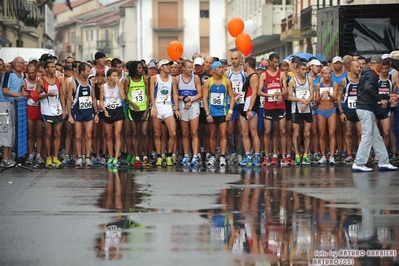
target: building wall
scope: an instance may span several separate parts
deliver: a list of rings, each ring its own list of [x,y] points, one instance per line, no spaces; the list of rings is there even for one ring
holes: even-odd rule
[[[153,44],[154,46],[153,34],[151,24],[153,1],[145,0],[140,0],[139,5],[140,3],[140,11],[138,7],[136,11],[142,13],[142,19],[138,20],[139,24],[137,25],[140,32],[142,33],[137,35],[141,37],[138,41],[139,45],[138,46],[138,58],[143,59],[150,60],[154,58],[154,49]]]
[[[210,42],[210,55],[215,56],[221,58],[226,58],[226,44],[227,38],[226,40],[227,31],[225,27],[226,16],[225,9],[225,0],[211,0],[209,4],[209,16],[210,32],[209,36]]]
[[[183,13],[185,18],[186,18],[184,30],[184,38],[182,43],[183,45],[187,42],[189,41],[193,41],[197,43],[198,47],[200,47],[200,39],[201,29],[202,31],[200,24],[200,2],[199,0],[195,1],[191,0],[184,0],[183,3]]]

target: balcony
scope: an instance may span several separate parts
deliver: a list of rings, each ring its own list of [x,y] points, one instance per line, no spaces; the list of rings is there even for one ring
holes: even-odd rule
[[[106,54],[111,52],[111,41],[107,40],[98,40],[97,43],[97,50],[106,53]]]
[[[302,37],[316,37],[317,35],[317,7],[315,6],[309,6],[301,11],[301,17],[300,21],[301,21],[300,25],[301,33]]]
[[[281,22],[281,31],[280,40],[286,42],[298,41],[304,39],[301,35],[301,33],[299,19],[297,15],[289,15],[288,17],[283,19]]]
[[[3,25],[6,26],[25,26],[23,22],[25,22],[23,20],[27,18],[29,13],[31,12],[28,3],[24,0],[11,0],[7,1],[4,1],[3,4],[4,4],[2,8],[3,12],[2,13]]]
[[[161,21],[161,20],[157,18],[153,18],[152,20],[151,18],[151,26],[154,31],[183,31],[185,26],[185,19],[180,19],[176,18],[175,20]]]

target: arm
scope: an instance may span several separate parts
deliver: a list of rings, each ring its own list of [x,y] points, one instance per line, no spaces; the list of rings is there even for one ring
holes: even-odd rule
[[[104,100],[104,85],[101,85],[100,88],[100,108],[104,111],[104,115],[107,117],[109,117],[110,116],[107,111],[105,107]]]
[[[287,77],[286,73],[281,71],[280,80],[282,88],[283,88],[282,93],[283,96],[287,96],[288,94]]]
[[[265,80],[266,78],[265,73],[262,73],[259,78],[258,83],[258,88],[257,93],[260,97],[261,96],[267,97],[268,96],[265,92],[261,91],[263,90],[264,83],[265,85]]]
[[[303,100],[295,97],[293,97],[293,93],[295,85],[294,81],[295,80],[291,79],[288,85],[288,100],[291,101],[295,101],[297,102]]]
[[[23,86],[21,86],[21,92],[13,92],[9,90],[10,78],[9,80],[10,75],[11,74],[7,73],[5,74],[4,75],[3,82],[3,86],[2,91],[5,96],[13,97],[15,98],[26,95],[24,93]]]
[[[338,90],[338,86],[337,82],[333,82],[333,95],[329,95],[331,101],[334,102],[338,100],[337,98]]]
[[[172,96],[174,100],[175,106],[175,114],[178,119],[182,116],[180,116],[180,111],[178,103],[178,97],[177,80],[174,76],[172,79]]]
[[[63,82],[63,78],[57,77],[56,77],[59,81],[61,86],[60,93],[60,101],[62,108],[62,118],[64,119],[66,116],[66,86],[64,80]]]
[[[200,79],[198,75],[195,75],[195,84],[197,92],[197,95],[193,97],[191,97],[190,101],[193,102],[198,100],[202,98],[203,94],[202,90],[201,85]]]
[[[121,82],[118,82],[117,84],[119,88],[120,94],[122,100],[127,100],[127,99],[126,95],[124,91],[124,87]]]
[[[209,93],[209,79],[205,81],[203,85],[202,94],[204,110],[206,114],[209,114],[210,112],[208,101]]]
[[[256,74],[251,76],[250,83],[251,88],[258,88],[259,86],[259,76]],[[249,106],[248,111],[251,112],[253,107],[255,104],[256,98],[258,97],[257,92],[257,90],[253,90],[252,96],[251,99]]]
[[[234,98],[234,92],[232,86],[231,80],[227,79],[226,80],[226,87],[228,94],[231,100],[233,96]],[[226,121],[230,121],[232,117],[234,106],[235,102],[230,100],[230,104],[228,113],[226,117]]]
[[[150,94],[149,95],[152,106],[151,115],[155,117],[157,116],[157,110],[155,102],[155,92],[156,76],[152,76],[151,78],[150,76],[150,82],[149,86],[150,90]]]
[[[68,86],[67,101],[66,100],[67,105],[66,107],[68,111],[69,117],[68,116],[68,121],[73,124],[74,124],[74,121],[71,110],[72,101],[72,97],[73,93],[76,89],[76,85],[75,82],[70,82],[70,84]]]
[[[309,105],[310,103],[314,98],[314,89],[313,82],[310,81],[308,77],[309,86],[310,90],[310,94],[308,98],[304,101],[302,102],[306,105]]]

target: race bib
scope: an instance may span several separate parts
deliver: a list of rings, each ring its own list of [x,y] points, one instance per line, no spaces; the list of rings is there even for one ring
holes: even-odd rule
[[[357,97],[355,96],[349,96],[348,99],[348,108],[352,109],[356,109],[357,103]]]
[[[79,109],[89,109],[93,107],[92,98],[89,96],[82,96],[80,97],[79,98]]]
[[[203,102],[202,98],[198,100],[200,108],[203,108]]]
[[[138,91],[132,91],[132,98],[134,102],[136,102],[141,103],[145,101],[144,93],[145,92],[140,90]]]
[[[244,104],[245,100],[245,92],[240,92],[239,95],[239,104]]]
[[[51,110],[53,115],[57,116],[62,114],[62,111],[61,104],[57,103],[59,104],[52,104],[51,106]]]
[[[259,107],[262,108],[264,108],[265,101],[265,97],[264,96],[260,96],[260,103]]]
[[[310,93],[308,90],[299,90],[295,92],[297,93],[296,94],[297,98],[307,99],[309,97]]]
[[[218,106],[222,106],[224,103],[224,94],[222,93],[211,93],[211,100],[210,104],[213,105]]]
[[[169,95],[158,95],[157,100],[157,102],[165,103],[166,102],[170,102],[170,100]]]
[[[331,95],[333,95],[333,87],[320,87],[320,97],[324,91],[330,92],[328,93]],[[328,99],[330,99],[329,95],[327,98]]]
[[[120,98],[107,98],[105,101],[105,107],[109,109],[115,109],[121,106],[121,102]]]
[[[270,89],[267,94],[273,94],[277,92],[280,92],[280,89]],[[268,102],[275,102],[277,101],[277,97],[268,97]]]

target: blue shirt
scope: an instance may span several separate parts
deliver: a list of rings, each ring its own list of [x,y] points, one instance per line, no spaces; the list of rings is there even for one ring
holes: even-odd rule
[[[2,84],[0,92],[0,102],[14,102],[15,98],[10,96],[5,96],[3,93],[3,88],[8,88],[10,92],[19,93],[21,92],[23,84],[24,78],[24,74],[20,77],[15,73],[11,71],[6,73],[5,73],[2,78],[1,83]]]

